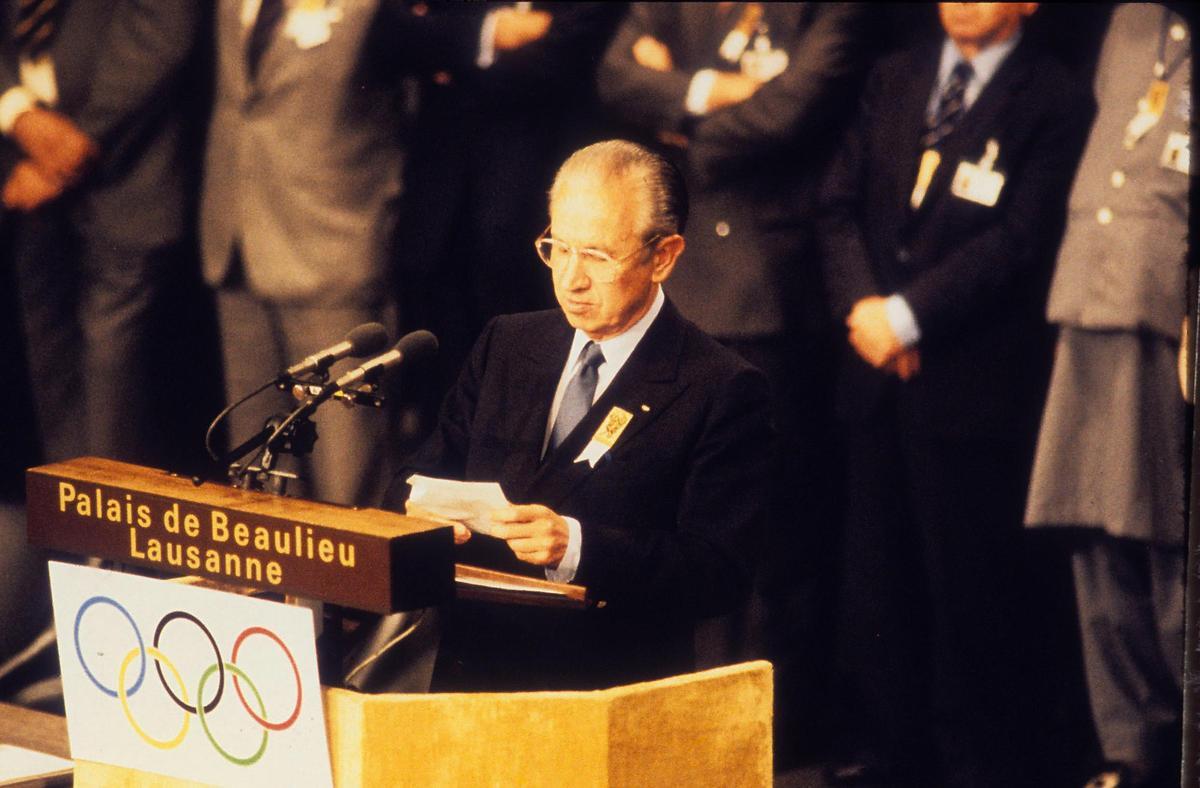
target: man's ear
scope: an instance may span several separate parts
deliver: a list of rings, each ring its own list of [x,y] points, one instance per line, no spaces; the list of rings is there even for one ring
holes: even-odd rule
[[[655,253],[651,261],[652,267],[652,282],[661,283],[667,280],[671,274],[677,260],[684,250],[685,241],[682,235],[674,234],[664,238],[657,242]]]

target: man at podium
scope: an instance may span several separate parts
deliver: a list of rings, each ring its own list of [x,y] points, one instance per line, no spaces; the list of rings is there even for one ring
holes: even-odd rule
[[[445,613],[445,627],[434,680],[434,690],[587,689],[655,678],[692,669],[694,624],[700,617],[734,608],[748,593],[758,540],[765,525],[771,428],[767,384],[762,374],[693,326],[664,297],[661,285],[680,261],[688,202],[680,174],[665,159],[633,143],[616,140],[593,144],[574,153],[559,170],[550,193],[550,225],[536,243],[539,258],[550,268],[559,309],[497,317],[483,330],[456,384],[446,397],[434,433],[409,460],[389,491],[388,504],[398,508],[407,498],[410,473],[472,481],[498,481],[512,506],[493,513],[494,537],[455,527],[461,562],[586,586],[599,605],[583,611],[456,601]]]

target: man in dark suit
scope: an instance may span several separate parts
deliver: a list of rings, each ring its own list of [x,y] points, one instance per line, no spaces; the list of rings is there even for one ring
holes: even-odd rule
[[[747,594],[758,535],[764,524],[770,431],[765,380],[761,374],[683,319],[661,292],[682,251],[687,199],[677,171],[662,158],[632,143],[611,140],[576,151],[560,170],[550,194],[550,228],[538,243],[539,253],[550,268],[560,309],[501,317],[488,325],[445,403],[436,430],[397,479],[391,500],[398,506],[406,497],[409,472],[459,479],[498,481],[513,505],[494,514],[499,539],[457,529],[465,562],[585,585],[605,606],[585,612],[490,606],[460,601],[451,609],[434,686],[449,689],[595,688],[687,671],[692,665],[692,631],[697,616],[728,608]]]
[[[729,3],[707,4],[636,4],[632,8],[606,53],[597,78],[601,99],[624,121],[650,136],[681,149],[693,208],[688,237],[692,270],[683,270],[667,287],[683,313],[713,337],[750,346],[783,336],[789,317],[791,287],[814,284],[814,267],[801,264],[813,185],[851,107],[853,79],[865,64],[866,42],[861,36],[862,11],[852,5]]]
[[[116,4],[102,0],[27,2],[4,2],[0,40],[0,167],[6,228],[14,245],[13,258],[43,457],[51,461],[92,452],[145,463],[158,456],[148,413],[153,410],[151,317],[169,276],[179,271],[188,224],[188,141],[185,66],[198,36],[201,8],[188,0],[171,0],[150,4]]]
[[[823,201],[823,231],[831,305],[850,330],[838,397],[847,437],[849,493],[842,606],[845,658],[859,702],[850,703],[861,746],[896,767],[919,771],[931,726],[946,785],[1022,784],[1019,726],[1012,697],[1025,688],[1015,666],[1020,634],[1014,626],[1022,508],[1050,354],[1050,338],[1041,315],[1053,256],[1063,222],[1066,195],[1091,114],[1090,102],[1056,62],[1021,41],[1021,22],[1037,4],[941,4],[945,40],[883,60],[869,81],[861,115],[832,167]],[[936,784],[937,776],[908,773],[920,784]]]

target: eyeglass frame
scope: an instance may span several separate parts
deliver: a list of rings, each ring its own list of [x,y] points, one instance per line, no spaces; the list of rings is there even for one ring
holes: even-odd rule
[[[602,278],[594,276],[592,271],[588,269],[588,276],[599,282],[607,284],[615,280],[621,269],[621,264],[639,254],[652,245],[662,240],[667,236],[660,234],[655,235],[632,252],[616,258],[598,249],[587,247],[581,248],[549,235],[552,225],[547,225],[546,229],[534,240],[534,248],[539,258],[545,265],[553,270],[555,265],[550,260],[543,256],[540,245],[544,241],[551,241],[563,244],[570,255],[574,257],[577,262],[582,262],[581,253],[585,251],[604,258],[611,263],[613,273],[610,278]]]

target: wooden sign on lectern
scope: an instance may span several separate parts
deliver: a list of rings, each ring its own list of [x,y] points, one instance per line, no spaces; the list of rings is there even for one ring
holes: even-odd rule
[[[455,578],[452,528],[376,509],[359,509],[247,491],[215,483],[193,484],[192,479],[162,471],[100,458],[82,458],[27,470],[28,539],[35,546],[76,554],[100,557],[174,574],[202,576],[226,583],[310,598],[367,611],[386,613],[437,604],[453,597]]]

